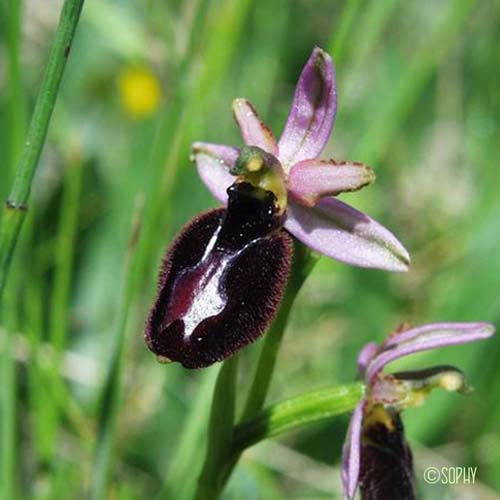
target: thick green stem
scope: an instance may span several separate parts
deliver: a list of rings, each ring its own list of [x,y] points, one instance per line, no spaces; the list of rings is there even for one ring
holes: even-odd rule
[[[279,313],[265,338],[263,347],[259,358],[257,367],[243,413],[241,421],[250,420],[258,414],[264,405],[270,385],[276,361],[293,303],[305,280],[310,273],[317,259],[306,247],[298,242],[294,242],[294,258],[292,272]],[[229,478],[240,457],[241,452],[236,452],[228,455],[228,465],[221,471],[224,475],[222,482],[222,488]]]
[[[246,420],[250,418],[260,411],[264,404],[268,392],[276,361],[277,356],[288,320],[293,303],[305,280],[314,266],[316,259],[305,246],[299,243],[294,243],[294,259],[292,273],[286,289],[284,298],[278,314],[273,324],[264,339],[264,344],[259,359],[258,364],[244,410],[241,420]]]
[[[13,253],[23,221],[26,215],[28,200],[32,182],[47,133],[50,119],[55,103],[73,38],[77,26],[84,0],[66,0],[63,6],[59,22],[38,97],[35,106],[21,158],[16,170],[13,186],[5,206],[0,227],[0,299],[3,292]]]
[[[227,457],[230,452],[233,440],[237,378],[238,355],[235,355],[224,362],[220,370],[214,391],[209,428],[209,435],[205,462],[199,479],[198,488],[194,498],[198,500],[211,500],[217,498],[223,486],[223,477],[222,470],[227,462]]]
[[[306,247],[296,241],[294,245],[294,258],[291,274],[279,312],[269,331],[265,336],[264,342],[252,384],[244,410],[242,420],[249,420],[259,412],[264,404],[268,392],[278,353],[293,303],[302,285],[312,269],[316,259]],[[229,446],[224,447],[223,454],[214,458],[210,445],[207,451],[207,455],[200,479],[198,489],[194,500],[217,498],[224,487],[239,458],[239,453],[234,453],[231,440]],[[222,377],[226,378],[226,371],[221,370],[217,383],[217,387],[223,383]],[[216,394],[213,401],[212,412],[217,411],[216,402]],[[235,383],[226,379],[226,384]],[[235,411],[230,408],[225,411]]]
[[[178,440],[175,450],[170,452],[172,464],[169,469],[167,481],[155,500],[169,500],[173,498],[192,498],[195,492],[198,478],[192,471],[200,471],[204,460],[204,454],[200,451],[205,449],[207,445],[206,429],[210,413],[213,390],[216,382],[217,371],[216,366],[203,370],[193,400],[193,405]]]

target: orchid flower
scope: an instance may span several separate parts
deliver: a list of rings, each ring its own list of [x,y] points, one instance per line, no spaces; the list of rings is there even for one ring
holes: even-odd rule
[[[334,197],[340,193],[358,190],[374,181],[375,175],[371,168],[360,163],[318,159],[329,139],[335,117],[337,100],[334,68],[330,56],[317,46],[313,51],[300,76],[289,116],[280,139],[276,141],[271,131],[260,119],[254,106],[246,99],[238,98],[233,103],[234,116],[239,126],[244,144],[264,152],[273,157],[275,177],[279,177],[283,186],[286,215],[284,226],[292,235],[315,251],[348,264],[394,271],[407,271],[410,259],[407,251],[391,232],[369,217]],[[223,203],[227,203],[227,188],[235,182],[234,168],[242,149],[225,145],[198,142],[193,144],[193,156],[201,179],[216,198]]]
[[[411,329],[400,329],[379,346],[372,342],[363,347],[358,358],[358,369],[366,384],[365,395],[355,409],[352,415],[343,452],[343,474],[344,498],[352,500],[359,484],[362,500],[413,500],[415,496],[414,478],[411,451],[405,439],[400,414],[404,409],[422,404],[430,390],[439,387],[446,390],[465,393],[469,390],[463,375],[457,368],[449,366],[439,366],[421,370],[387,374],[382,371],[388,363],[417,352],[448,346],[467,343],[491,337],[494,333],[494,326],[484,323],[438,323]]]
[[[216,197],[227,204],[227,208],[220,208],[198,216],[181,230],[168,251],[161,267],[157,297],[150,311],[145,330],[145,342],[161,361],[177,361],[187,368],[201,368],[224,359],[264,334],[279,309],[293,260],[293,235],[311,248],[339,260],[356,265],[398,271],[406,270],[409,262],[407,251],[389,231],[365,215],[332,197],[342,192],[353,191],[373,182],[375,176],[370,168],[359,163],[317,159],[330,136],[336,108],[336,93],[333,65],[329,55],[315,47],[300,76],[291,112],[280,140],[276,142],[271,132],[259,119],[254,107],[244,99],[234,100],[234,112],[245,144],[242,148],[195,142],[192,152],[201,177]]]

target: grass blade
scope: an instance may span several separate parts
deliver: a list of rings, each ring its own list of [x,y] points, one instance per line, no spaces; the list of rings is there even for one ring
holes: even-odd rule
[[[63,6],[59,22],[38,97],[35,106],[21,158],[16,170],[13,186],[2,216],[0,231],[0,300],[2,296],[13,253],[26,212],[32,182],[47,133],[50,120],[53,111],[74,35],[79,19],[84,0],[66,0]]]

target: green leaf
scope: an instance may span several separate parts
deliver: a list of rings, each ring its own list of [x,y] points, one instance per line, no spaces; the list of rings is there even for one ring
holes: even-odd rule
[[[289,399],[265,409],[254,418],[242,422],[236,427],[233,448],[234,452],[238,453],[262,440],[292,431],[298,428],[315,422],[333,417],[353,410],[363,395],[365,386],[360,382],[351,384],[331,387],[308,393]]]

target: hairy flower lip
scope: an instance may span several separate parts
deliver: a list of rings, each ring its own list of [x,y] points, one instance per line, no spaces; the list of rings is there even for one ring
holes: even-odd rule
[[[362,462],[361,449],[361,437],[365,412],[368,407],[372,408],[377,405],[390,407],[397,413],[408,407],[422,404],[427,393],[436,386],[446,390],[460,392],[465,394],[470,390],[461,371],[451,365],[442,365],[415,371],[406,371],[387,374],[382,372],[386,365],[397,359],[422,351],[487,339],[494,335],[495,329],[492,324],[477,322],[479,323],[435,323],[412,328],[401,329],[390,335],[381,345],[371,342],[364,346],[358,357],[358,369],[366,384],[366,394],[357,405],[352,415],[343,450],[343,461],[342,475],[344,490],[344,497],[348,500],[353,500],[358,484]]]
[[[339,261],[358,266],[399,272],[408,270],[410,259],[407,251],[391,232],[369,217],[346,204],[332,197],[343,192],[355,191],[373,182],[376,176],[370,167],[354,162],[344,162],[318,159],[329,138],[335,117],[337,96],[333,63],[329,55],[315,46],[298,80],[290,112],[280,139],[276,141],[271,131],[260,119],[254,106],[247,99],[239,98],[233,102],[233,111],[245,144],[249,146],[256,146],[275,156],[282,165],[288,191],[288,207],[285,228],[300,241],[314,250]],[[235,179],[227,172],[234,164],[239,153],[239,148],[216,144],[195,142],[192,150],[200,178],[215,197],[223,203],[227,202],[226,189]]]
[[[229,189],[229,208],[219,208],[200,215],[188,223],[180,232],[170,247],[162,263],[157,296],[148,316],[144,333],[146,344],[160,361],[180,362],[185,368],[203,368],[228,357],[263,335],[278,310],[291,268],[293,249],[291,236],[282,229],[282,216],[277,209],[273,193],[246,182],[236,182]]]

